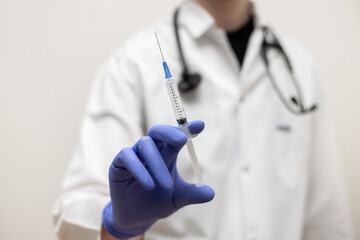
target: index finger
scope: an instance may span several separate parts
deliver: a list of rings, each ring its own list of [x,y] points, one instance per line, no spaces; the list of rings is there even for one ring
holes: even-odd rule
[[[186,135],[177,127],[166,125],[155,125],[149,130],[148,135],[156,141],[166,143],[170,145],[175,146],[181,147],[186,143],[187,139]],[[205,125],[203,121],[197,120],[187,123],[188,127],[191,133],[195,135],[201,133],[204,128]]]
[[[167,143],[168,145],[181,147],[185,144],[187,140],[187,136],[178,128],[173,126],[167,125],[155,125],[149,130],[148,135],[150,137],[156,141],[159,142]]]

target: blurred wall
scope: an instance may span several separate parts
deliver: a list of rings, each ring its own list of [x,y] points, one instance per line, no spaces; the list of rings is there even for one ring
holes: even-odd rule
[[[0,191],[0,239],[31,239],[48,240],[54,239],[50,214],[50,210],[59,190],[65,168],[77,143],[80,124],[85,105],[89,87],[98,68],[112,51],[134,32],[152,22],[165,16],[172,10],[178,1],[154,0],[117,1],[113,0],[98,1],[94,0],[32,0],[0,0]],[[360,236],[360,108],[360,95],[356,93],[360,90],[360,2],[356,0],[314,0],[310,1],[296,0],[258,0],[260,7],[266,18],[303,42],[306,47],[313,53],[329,99],[333,107],[337,130],[354,222]]]

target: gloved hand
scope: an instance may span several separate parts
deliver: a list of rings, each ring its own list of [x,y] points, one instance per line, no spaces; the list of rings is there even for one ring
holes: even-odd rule
[[[133,147],[122,149],[112,162],[109,171],[109,175],[111,202],[104,207],[102,218],[103,224],[109,233],[118,238],[128,238],[143,234],[147,230],[159,219],[167,217],[179,209],[187,205],[207,202],[212,200],[215,194],[213,189],[206,185],[199,187],[184,181],[179,174],[176,167],[176,160],[179,152],[186,142],[187,138],[185,134],[176,127],[165,125],[156,125],[149,130],[147,136],[142,137]],[[199,134],[203,129],[205,124],[201,121],[193,121],[189,123],[189,127],[191,134]]]

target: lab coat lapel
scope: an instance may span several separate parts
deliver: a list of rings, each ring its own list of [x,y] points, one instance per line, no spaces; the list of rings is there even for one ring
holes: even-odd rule
[[[263,35],[261,27],[266,25],[265,20],[259,15],[258,10],[253,3],[251,3],[252,13],[253,13],[255,26],[254,30],[250,37],[245,55],[243,66],[240,73],[241,98],[241,101],[245,99],[247,94],[250,94],[251,92],[264,77],[266,74],[266,69],[260,55],[262,40],[263,42]]]
[[[246,95],[251,93],[251,92],[256,86],[263,78],[266,73],[266,70],[262,62],[259,62],[262,60],[260,56],[260,51],[262,39],[262,33],[260,28],[256,28],[250,38],[249,41],[242,69],[240,73],[241,98],[243,101],[246,97]]]

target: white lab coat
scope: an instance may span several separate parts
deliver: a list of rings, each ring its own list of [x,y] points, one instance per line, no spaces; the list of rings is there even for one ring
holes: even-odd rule
[[[185,109],[189,120],[200,119],[206,123],[206,128],[194,141],[207,184],[213,187],[216,194],[214,200],[210,203],[185,207],[166,219],[158,221],[145,235],[145,239],[158,240],[186,239],[193,240],[207,239],[232,240],[258,239],[275,240],[329,240],[352,239],[347,206],[333,132],[328,111],[318,84],[313,62],[305,50],[293,40],[275,31],[291,60],[303,93],[306,107],[316,102],[319,110],[305,116],[296,116],[288,112],[273,89],[259,53],[263,35],[259,27],[264,24],[260,17],[256,16],[256,27],[250,39],[243,66],[240,67],[223,30],[216,27],[213,18],[197,4],[191,1],[182,6],[179,18],[181,39],[190,70],[201,73],[202,81],[197,90],[182,95]],[[69,165],[60,195],[54,207],[55,230],[62,239],[99,239],[102,209],[109,200],[108,177],[108,168],[115,155],[124,147],[131,146],[155,124],[176,124],[165,86],[160,54],[153,33],[158,33],[165,57],[175,78],[180,76],[181,72],[171,18],[137,34],[112,56],[101,70],[93,87],[83,122],[79,147]],[[192,170],[185,151],[180,154],[178,168],[183,177],[191,182]],[[269,60],[276,65],[275,71],[285,69],[276,55]],[[291,88],[283,87],[287,92],[291,92]]]

